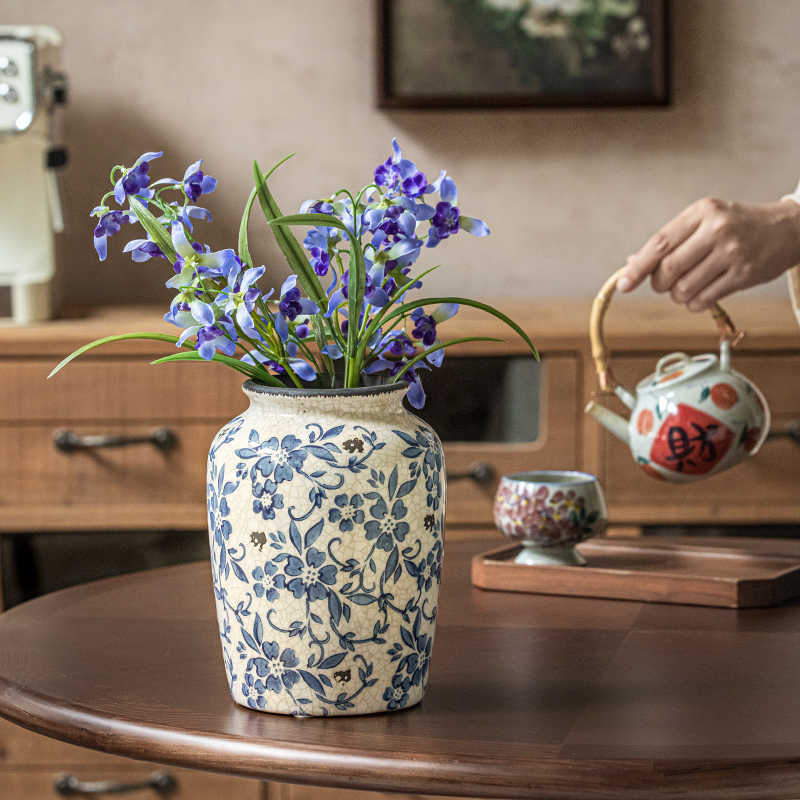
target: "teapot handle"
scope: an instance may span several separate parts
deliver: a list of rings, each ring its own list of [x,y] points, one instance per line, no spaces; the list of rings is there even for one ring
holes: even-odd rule
[[[617,285],[618,280],[624,269],[620,268],[604,284],[593,302],[590,319],[590,338],[593,357],[600,391],[604,393],[612,392],[620,385],[611,371],[609,350],[605,342],[603,332],[604,319]],[[720,334],[720,342],[734,345],[741,339],[743,332],[738,332],[729,316],[717,303],[709,309]]]

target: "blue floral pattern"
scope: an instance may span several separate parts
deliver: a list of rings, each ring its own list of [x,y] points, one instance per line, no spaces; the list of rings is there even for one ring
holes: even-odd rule
[[[256,428],[247,429],[247,412],[222,428],[211,446],[208,470],[208,513],[215,595],[226,670],[233,698],[251,708],[305,716],[398,709],[419,701],[427,679],[441,575],[443,522],[442,448],[436,436],[413,416],[411,427],[376,430],[360,425],[326,425],[316,421],[305,422],[303,432],[263,436]],[[240,530],[242,518],[250,521],[248,530]]]

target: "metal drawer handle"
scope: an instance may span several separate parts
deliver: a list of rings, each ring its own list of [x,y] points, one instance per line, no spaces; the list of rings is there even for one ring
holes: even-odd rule
[[[789,422],[786,427],[778,430],[771,430],[767,436],[767,440],[783,438],[790,438],[796,445],[800,446],[800,421],[794,420]]]
[[[489,464],[483,462],[479,462],[471,466],[467,471],[459,473],[447,473],[447,480],[452,481],[457,480],[470,479],[479,485],[484,486],[492,483],[496,476],[495,469]]]
[[[56,449],[62,452],[70,452],[81,449],[88,449],[118,447],[140,444],[150,444],[163,451],[167,451],[177,446],[178,438],[174,431],[163,426],[146,435],[135,436],[113,435],[80,435],[68,430],[62,430],[54,432],[54,442]]]
[[[126,783],[111,781],[80,781],[75,775],[65,775],[57,778],[54,784],[54,791],[61,796],[121,794],[150,789],[161,795],[167,796],[175,792],[178,786],[177,781],[169,772],[154,772],[148,779],[140,782]]]

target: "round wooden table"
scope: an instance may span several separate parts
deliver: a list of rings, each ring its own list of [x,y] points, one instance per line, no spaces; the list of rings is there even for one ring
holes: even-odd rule
[[[746,611],[490,592],[470,588],[469,557],[497,541],[449,543],[431,679],[425,701],[413,710],[375,716],[299,720],[242,709],[229,698],[217,634],[208,564],[196,563],[105,580],[44,596],[0,615],[0,714],[32,730],[77,744],[130,757],[289,782],[400,792],[536,798],[652,798],[665,794],[694,798],[795,798],[800,796],[800,603]]]

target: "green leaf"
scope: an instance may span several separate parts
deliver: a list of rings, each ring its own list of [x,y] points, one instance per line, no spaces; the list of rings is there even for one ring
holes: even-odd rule
[[[284,228],[283,220],[287,219],[282,214],[267,185],[258,163],[254,161],[254,170],[255,186],[260,205],[267,221],[272,227],[276,240],[288,263],[291,270],[297,274],[300,283],[307,296],[322,310],[326,308],[327,302],[324,290],[317,276],[306,257],[300,245],[292,234]]]
[[[159,248],[169,260],[173,263],[177,260],[177,255],[173,247],[171,238],[164,228],[158,221],[154,215],[138,200],[132,196],[129,199],[129,206],[151,239]]]
[[[407,362],[403,368],[394,376],[391,382],[397,382],[410,369],[417,363],[423,360],[431,353],[450,346],[467,342],[475,342],[479,341],[488,342],[501,342],[504,340],[493,337],[464,337],[439,343],[418,354]]]
[[[177,344],[178,337],[167,334],[140,332],[138,333],[133,333],[114,335],[95,340],[77,349],[61,361],[49,374],[47,378],[51,378],[70,362],[79,356],[99,346],[118,341],[139,339],[144,340],[163,341]]]
[[[358,384],[358,370],[354,370],[359,343],[359,319],[363,303],[366,284],[366,270],[360,242],[353,232],[340,220],[330,215],[315,213],[307,213],[282,216],[269,221],[271,225],[308,226],[324,226],[337,228],[344,231],[350,240],[350,265],[348,287],[348,328],[346,352],[347,358],[346,364],[345,385],[352,388]],[[321,309],[326,307],[315,300]]]
[[[445,303],[454,303],[474,307],[499,319],[514,330],[527,344],[535,358],[539,360],[539,354],[529,337],[520,326],[504,314],[490,305],[470,299],[457,297],[439,297],[437,298],[425,298],[402,304],[384,318],[385,323],[402,316],[416,308],[431,305]]]
[[[240,224],[238,243],[238,255],[241,261],[252,267],[253,265],[251,254],[249,250],[248,235],[248,226],[253,204],[258,191],[254,188],[251,192],[245,207]]]
[[[231,357],[216,353],[211,360],[228,366],[251,378],[267,385],[285,388],[285,384],[270,374],[263,370],[255,368]],[[152,361],[150,365],[156,365],[173,362],[189,362],[206,361],[196,350],[175,353]]]
[[[247,201],[240,225],[238,244],[238,252],[239,258],[250,266],[254,266],[251,254],[249,250],[248,233],[248,227],[254,201],[258,192],[257,188],[253,188]],[[290,153],[274,165],[264,176],[265,181],[271,176],[278,167],[294,156],[294,153]]]

